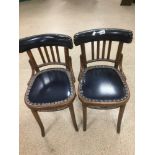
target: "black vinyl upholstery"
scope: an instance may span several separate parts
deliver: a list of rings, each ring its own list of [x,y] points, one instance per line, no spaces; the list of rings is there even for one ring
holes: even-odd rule
[[[60,34],[39,34],[41,35],[36,35],[20,39],[19,42],[19,52],[21,53],[25,51],[27,51],[31,49],[36,48],[43,46],[61,46],[66,47],[72,49],[73,46],[71,37],[66,35]]]
[[[98,29],[93,29],[80,32],[76,33],[74,36],[74,44],[77,46],[83,43],[91,42],[92,41],[107,40],[116,41],[120,41],[126,43],[131,43],[133,36],[133,35],[132,31],[120,29],[112,28],[114,29],[110,28],[102,28]]]
[[[126,90],[120,77],[116,71],[112,68],[106,67],[95,67],[97,68],[93,68],[86,71],[82,77],[81,84],[82,85],[81,90],[83,96],[90,99],[106,101],[111,100],[118,100],[126,96]]]
[[[31,103],[33,103],[38,104],[36,103],[42,104],[55,102],[62,101],[66,99],[70,96],[72,92],[71,91],[71,84],[68,75],[65,71],[59,70],[47,70],[49,71],[44,71],[44,72],[39,74],[35,79],[30,90],[29,95],[29,99]]]

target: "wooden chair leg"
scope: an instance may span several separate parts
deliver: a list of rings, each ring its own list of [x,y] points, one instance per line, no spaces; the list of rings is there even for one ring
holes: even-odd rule
[[[80,69],[80,72],[78,76],[78,81],[80,81],[82,70],[82,66]]]
[[[120,133],[121,125],[123,114],[125,109],[125,105],[123,106],[121,106],[119,112],[117,126],[117,133]]]
[[[80,81],[80,72],[78,76],[78,81]]]
[[[73,81],[75,84],[75,78],[74,73],[72,67],[71,69]]]
[[[78,129],[75,116],[73,104],[72,103],[69,107],[70,112],[73,124],[76,131],[78,131]]]
[[[44,127],[39,116],[37,111],[31,110],[33,115],[38,123],[40,127],[42,136],[43,138],[45,135]]]
[[[87,121],[87,107],[85,106],[83,106],[83,131],[86,131]]]

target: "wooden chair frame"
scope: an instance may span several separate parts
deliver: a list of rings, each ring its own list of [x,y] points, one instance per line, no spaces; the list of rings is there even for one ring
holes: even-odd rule
[[[100,109],[106,109],[104,110],[119,108],[119,112],[117,124],[117,133],[120,133],[121,123],[126,104],[130,97],[130,93],[127,85],[126,80],[125,74],[124,74],[122,65],[123,57],[122,51],[123,47],[123,43],[129,43],[132,41],[132,37],[133,35],[131,31],[119,29],[94,29],[86,31],[80,32],[74,35],[74,42],[76,46],[80,45],[81,49],[80,62],[80,71],[78,79],[79,80],[78,95],[79,98],[82,104],[83,110],[83,130],[86,131],[87,117],[87,108]],[[105,61],[110,62],[114,64],[114,67],[110,67],[115,70],[118,74],[120,77],[127,92],[125,97],[119,100],[104,101],[100,100],[89,99],[87,98],[81,93],[82,81],[86,71],[92,68],[98,67],[99,66],[94,66],[88,67],[88,64],[95,62],[99,62],[97,61]],[[116,57],[116,60],[110,59],[111,45],[112,47],[112,41],[116,41],[119,42]],[[91,60],[87,60],[86,55],[85,44],[91,42],[91,49],[92,55]],[[97,55],[95,59],[94,55],[95,50],[94,48],[94,42],[97,42],[97,47],[96,49]],[[107,56],[105,56],[105,51],[106,43],[109,42],[108,47]],[[103,42],[101,58],[99,57],[100,55],[100,43]],[[111,66],[107,66],[105,67],[109,67]]]
[[[74,85],[75,79],[72,67],[72,61],[70,56],[69,55],[69,50],[73,47],[72,43],[72,39],[68,36],[59,34],[44,34],[40,35],[37,35],[21,39],[20,38],[19,45],[19,52],[21,53],[26,52],[28,55],[29,59],[29,63],[31,67],[32,71],[31,77],[28,83],[28,87],[26,92],[25,95],[25,102],[29,109],[30,108],[32,113],[41,129],[41,134],[44,138],[45,132],[43,124],[39,116],[38,112],[46,112],[62,110],[68,108],[70,112],[73,124],[76,131],[78,131],[73,105],[73,102],[76,96],[75,87]],[[28,98],[29,93],[32,85],[36,77],[40,74],[48,70],[55,70],[62,71],[66,72],[70,82],[71,88],[71,93],[70,97],[62,101],[60,101],[53,103],[48,103],[44,104],[40,103],[40,104],[31,103]],[[43,63],[38,65],[31,50],[35,48],[36,49],[37,48]],[[61,62],[59,54],[59,46],[65,47],[64,48],[65,62]],[[66,67],[64,68],[51,68],[44,70],[39,70],[43,67],[47,66],[50,65],[58,65]],[[48,45],[50,49],[50,53],[52,57],[52,61],[50,58],[48,49],[47,48]],[[54,51],[53,47],[55,47],[55,51],[56,55],[54,55]],[[44,51],[42,51],[41,47],[43,47]],[[44,56],[43,52],[45,52]],[[46,59],[45,61],[45,57],[46,55]],[[57,56],[57,61],[56,59]]]

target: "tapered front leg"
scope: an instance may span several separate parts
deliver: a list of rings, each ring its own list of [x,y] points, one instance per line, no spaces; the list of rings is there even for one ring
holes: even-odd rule
[[[120,133],[121,125],[122,120],[125,108],[125,105],[124,105],[120,107],[118,118],[117,127],[117,133]]]
[[[86,131],[87,121],[87,107],[83,105],[83,131]]]
[[[38,123],[40,127],[42,136],[43,138],[45,135],[44,127],[39,116],[37,111],[31,110],[33,115]]]
[[[70,112],[73,124],[76,131],[78,131],[78,129],[75,116],[73,104],[72,103],[69,107]]]

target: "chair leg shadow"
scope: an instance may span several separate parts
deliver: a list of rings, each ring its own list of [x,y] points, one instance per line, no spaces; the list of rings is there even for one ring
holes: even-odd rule
[[[45,131],[45,134],[47,134],[51,129],[53,125],[55,125],[58,120],[58,118],[55,118],[57,119],[53,119],[55,120],[49,125]]]
[[[87,124],[87,129],[88,129],[95,123],[96,119],[97,118],[94,118],[90,120]]]
[[[45,144],[46,146],[49,151],[52,155],[56,155],[57,154],[56,151],[49,142],[49,141],[46,137],[44,138]]]

